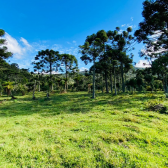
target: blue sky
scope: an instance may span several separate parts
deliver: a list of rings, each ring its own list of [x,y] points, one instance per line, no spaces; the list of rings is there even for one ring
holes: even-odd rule
[[[105,31],[114,30],[118,25],[123,30],[132,25],[134,31],[138,28],[138,24],[143,20],[141,13],[142,13],[142,2],[145,0],[120,0],[116,1],[112,0],[65,0],[31,0],[27,1],[19,0],[10,0],[8,1],[1,1],[0,28],[6,31],[5,37],[8,42],[8,49],[14,53],[13,57],[9,59],[11,63],[14,62],[19,64],[20,68],[28,68],[33,69],[31,63],[39,50],[46,49],[53,49],[61,52],[62,53],[69,53],[74,55],[77,57],[80,69],[88,68],[92,65],[90,64],[86,66],[80,59],[79,49],[78,46],[83,44],[87,36],[97,32],[98,31],[104,29]],[[134,56],[134,62],[137,62],[141,59],[138,53],[144,45],[138,43],[135,47]]]

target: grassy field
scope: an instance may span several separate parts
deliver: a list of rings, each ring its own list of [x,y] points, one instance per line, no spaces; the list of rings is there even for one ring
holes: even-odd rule
[[[153,168],[168,167],[168,114],[161,114],[157,112],[148,111],[146,108],[152,101],[157,101],[167,106],[167,101],[163,93],[152,94],[148,93],[147,94],[139,93],[133,95],[125,94],[121,94],[117,96],[111,96],[111,94],[97,94],[97,98],[93,100],[87,92],[78,92],[78,93],[56,94],[52,94],[49,100],[44,97],[45,93],[36,93],[37,100],[32,100],[32,95],[21,96],[16,100],[3,101],[0,105],[0,167],[4,168],[23,167],[34,168],[41,167],[48,168],[59,167],[98,168],[143,167],[149,167]],[[8,98],[1,97],[0,100]]]

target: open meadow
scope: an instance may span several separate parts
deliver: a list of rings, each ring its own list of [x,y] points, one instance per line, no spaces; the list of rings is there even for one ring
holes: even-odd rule
[[[132,95],[127,93],[114,96],[110,94],[105,94],[97,93],[96,99],[91,99],[88,93],[84,92],[61,94],[53,93],[49,99],[45,99],[45,93],[36,93],[37,100],[32,100],[32,95],[18,96],[16,100],[8,100],[1,102],[0,107],[0,167],[4,168],[27,167],[79,167],[87,168],[94,167],[100,168],[111,167],[161,167],[168,167],[168,115],[148,110],[147,107],[153,101],[157,101],[167,106],[167,101],[163,93],[137,93]],[[8,99],[7,97],[1,97],[1,100]]]

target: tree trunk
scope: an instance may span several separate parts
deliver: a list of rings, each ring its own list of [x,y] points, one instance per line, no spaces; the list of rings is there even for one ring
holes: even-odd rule
[[[52,64],[50,62],[50,79],[51,81],[52,71]]]
[[[34,83],[33,95],[33,99],[35,99],[35,95],[36,83],[36,79]]]
[[[51,89],[53,92],[53,82],[51,85]]]
[[[167,82],[167,73],[165,76],[165,93],[168,93],[168,89]]]
[[[40,93],[40,82],[39,80],[38,86],[38,90]]]
[[[118,94],[120,91],[120,87],[121,83],[120,76],[119,73],[117,77],[118,77]]]
[[[113,85],[112,76],[112,72],[110,70],[110,80],[111,92],[113,95]]]
[[[95,96],[95,58],[93,61],[94,66],[93,67],[93,95],[92,97],[94,100]]]
[[[102,94],[103,92],[103,86],[104,88],[103,81],[104,83],[103,78],[103,72],[102,75]]]
[[[126,84],[126,73],[124,74],[125,78],[124,84]],[[125,92],[127,92],[127,86],[125,86]]]
[[[107,71],[105,71],[105,77],[106,89],[106,93],[109,93],[108,87],[107,76]]]
[[[125,88],[124,77],[123,67],[123,63],[121,61],[121,73],[122,85],[122,91],[125,92]]]
[[[67,64],[65,63],[66,76],[65,87],[65,93],[67,89]]]
[[[48,91],[46,97],[49,98],[49,93]]]
[[[114,79],[114,83],[115,95],[117,95],[116,82],[116,76],[115,71],[115,67],[113,65],[113,69]]]
[[[91,84],[88,84],[88,93],[92,92],[91,91]]]
[[[65,86],[63,87],[65,87],[64,91],[66,92],[66,80],[65,82]]]
[[[40,85],[39,74],[39,70],[38,72],[38,90],[40,93]]]
[[[79,81],[77,79],[77,81],[76,84],[77,82],[76,91],[79,91],[78,87],[79,89]]]
[[[7,89],[7,96],[10,96],[11,94],[11,89]]]

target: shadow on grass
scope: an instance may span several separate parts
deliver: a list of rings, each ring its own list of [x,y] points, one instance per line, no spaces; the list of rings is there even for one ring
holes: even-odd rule
[[[37,97],[36,101],[31,98],[33,97],[20,97],[15,100],[12,100],[10,99],[1,103],[0,106],[0,117],[9,117],[23,115],[28,115],[37,114],[37,113],[43,116],[56,115],[58,115],[64,113],[78,113],[80,112],[85,113],[89,111],[89,109],[75,104],[73,101],[76,99],[80,99],[80,97],[87,96],[85,97],[89,96],[85,94],[77,94],[77,96],[74,92],[74,95],[62,94],[60,94],[52,96],[48,99],[47,98],[43,96],[43,98]]]
[[[79,92],[75,93],[71,92],[72,93],[64,94],[55,94],[53,95],[48,99],[44,97],[45,93],[41,93],[41,94],[43,98],[40,98],[40,92],[36,100],[32,100],[32,98],[29,94],[29,96],[20,97],[16,100],[9,100],[5,102],[0,105],[0,117],[9,117],[21,115],[26,115],[39,114],[42,116],[49,116],[63,114],[84,113],[86,113],[91,112],[94,107],[99,106],[104,106],[104,105],[113,107],[113,109],[123,110],[126,109],[130,109],[130,110],[140,104],[143,104],[143,102],[149,99],[155,99],[155,95],[154,97],[148,97],[144,94],[140,94],[130,95],[126,93],[127,94],[120,94],[116,96],[112,96],[111,94],[106,94],[98,93],[96,99],[91,99],[91,94],[89,94],[85,92]]]

